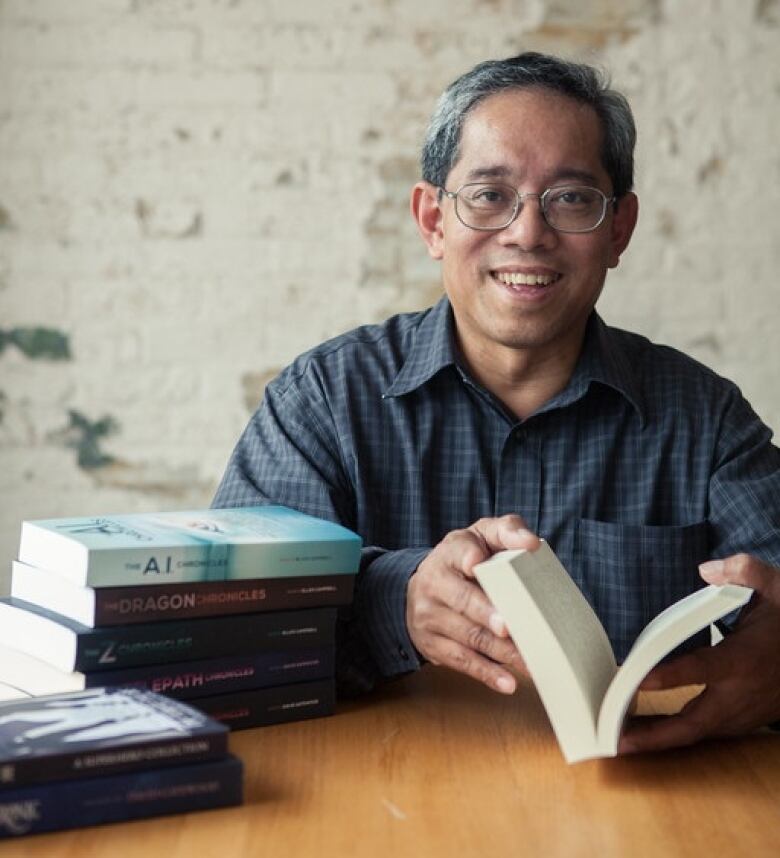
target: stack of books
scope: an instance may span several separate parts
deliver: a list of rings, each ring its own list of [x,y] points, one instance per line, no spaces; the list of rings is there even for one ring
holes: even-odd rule
[[[34,833],[154,816],[236,805],[242,802],[242,763],[227,752],[227,727],[184,704],[143,689],[100,689],[0,703],[0,839]]]
[[[236,729],[332,714],[335,704],[334,668],[336,607],[350,602],[360,557],[361,539],[344,527],[279,506],[268,506],[23,522],[18,561],[13,563],[11,596],[0,600],[0,682],[17,694],[34,696],[108,686],[144,688],[183,700]]]

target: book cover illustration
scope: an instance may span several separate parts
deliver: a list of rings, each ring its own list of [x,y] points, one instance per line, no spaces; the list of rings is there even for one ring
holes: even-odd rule
[[[79,692],[0,703],[0,791],[14,785],[124,771],[142,767],[172,765],[219,756],[227,752],[226,728],[192,707],[142,689],[98,688]]]
[[[19,554],[20,561],[67,576],[76,582],[96,586],[336,574],[356,574],[359,564],[361,541],[357,535],[339,525],[279,506],[184,511],[83,518],[67,518],[23,522]]]

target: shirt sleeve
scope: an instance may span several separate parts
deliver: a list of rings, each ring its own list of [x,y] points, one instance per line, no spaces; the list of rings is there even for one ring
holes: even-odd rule
[[[723,558],[739,553],[749,553],[780,569],[780,450],[771,443],[772,432],[758,417],[735,386],[726,402],[715,454],[709,492],[710,504],[709,518],[712,536],[712,557]],[[723,618],[715,625],[726,636],[733,630],[741,614],[741,608]]]
[[[215,508],[277,503],[338,523],[356,531],[357,513],[349,468],[349,451],[344,447],[321,384],[314,378],[292,377],[289,369],[267,387],[264,399],[236,445],[212,503]],[[337,624],[336,679],[339,696],[354,696],[370,691],[379,681],[419,669],[420,661],[408,635],[405,619],[407,582],[429,550],[420,548],[389,551],[379,546],[364,547],[352,605],[340,609]]]
[[[709,516],[713,539],[713,557],[726,557],[743,551],[780,568],[780,450],[771,443],[772,432],[758,417],[737,389],[733,388],[725,407],[715,451],[709,494]]]

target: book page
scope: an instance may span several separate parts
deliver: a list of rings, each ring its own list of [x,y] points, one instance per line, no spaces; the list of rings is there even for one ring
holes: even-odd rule
[[[533,552],[517,551],[502,552],[474,568],[477,579],[507,624],[511,636],[523,657],[546,709],[565,757],[570,762],[593,755],[596,747],[596,724],[603,696],[614,676],[617,668],[608,638],[593,610],[547,544]]]
[[[747,603],[753,593],[751,589],[735,585],[709,585],[672,605],[655,617],[645,628],[637,639],[607,692],[598,721],[599,746],[604,755],[613,756],[617,753],[617,745],[625,713],[635,691],[648,672],[666,655],[687,639],[713,622]]]

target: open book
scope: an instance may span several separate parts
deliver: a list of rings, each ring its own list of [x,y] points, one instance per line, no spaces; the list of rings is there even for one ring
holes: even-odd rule
[[[607,634],[593,610],[548,545],[544,541],[537,551],[505,551],[474,567],[476,578],[503,618],[535,684],[567,762],[616,755],[621,726],[633,695],[646,674],[666,655],[693,634],[748,602],[753,590],[736,585],[706,586],[667,608],[646,626],[632,647],[624,663],[618,668]]]

